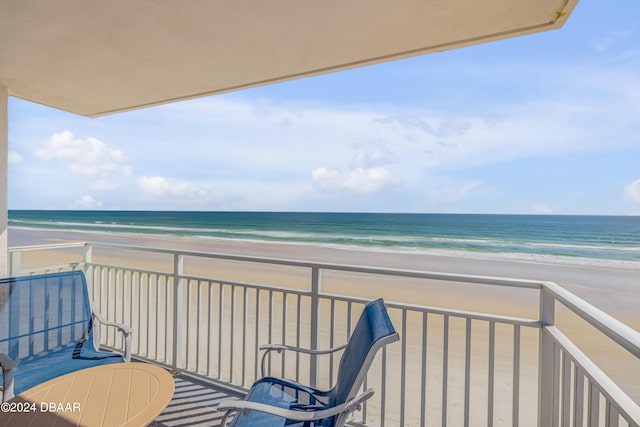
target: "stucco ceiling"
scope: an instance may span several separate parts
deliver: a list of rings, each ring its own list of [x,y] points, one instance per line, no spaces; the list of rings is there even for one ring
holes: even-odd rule
[[[219,93],[454,48],[562,27],[577,0],[245,0],[0,0],[0,86],[7,87],[10,95],[87,116],[96,116],[179,100]]]

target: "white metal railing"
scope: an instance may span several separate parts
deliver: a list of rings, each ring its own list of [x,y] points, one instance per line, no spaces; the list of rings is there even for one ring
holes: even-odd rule
[[[372,366],[365,385],[377,390],[353,425],[452,426],[640,426],[640,406],[563,332],[555,320],[560,305],[592,326],[634,358],[636,373],[640,364],[640,334],[553,283],[501,278],[344,265],[85,242],[73,244],[9,248],[11,275],[80,268],[86,271],[94,304],[108,319],[129,324],[135,329],[133,348],[134,356],[246,390],[260,374],[259,345],[269,342],[316,348],[336,347],[346,341],[367,298],[323,293],[322,285],[323,274],[341,273],[445,283],[497,286],[537,293],[538,318],[524,318],[387,301],[389,312],[402,341],[383,350]],[[206,260],[264,264],[307,271],[308,286],[297,289],[225,279],[211,275],[188,273],[185,264],[195,260]],[[333,386],[339,357],[292,354],[274,354],[266,361],[269,374],[285,376],[322,389]],[[95,256],[95,251],[115,251],[165,256],[162,268],[114,265]],[[49,267],[22,262],[22,254],[39,251],[69,251],[78,250],[76,259]],[[124,344],[113,334],[102,332],[102,345],[119,349]]]

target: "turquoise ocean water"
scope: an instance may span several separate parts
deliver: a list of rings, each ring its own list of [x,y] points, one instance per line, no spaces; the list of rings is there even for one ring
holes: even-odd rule
[[[137,233],[188,237],[316,244],[368,249],[419,251],[450,250],[480,253],[498,253],[527,256],[540,255],[607,260],[640,261],[640,217],[622,216],[491,215],[469,214],[393,214],[371,213],[298,213],[276,212],[169,212],[147,211],[27,211],[11,210],[9,214],[9,226],[14,227],[118,233]]]

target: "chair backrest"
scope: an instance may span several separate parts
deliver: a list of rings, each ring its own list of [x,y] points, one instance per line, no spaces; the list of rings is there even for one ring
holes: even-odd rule
[[[399,337],[392,324],[382,299],[378,299],[366,305],[355,327],[342,356],[339,365],[336,384],[332,391],[337,405],[355,397],[361,386],[372,362],[378,350],[387,344],[398,341]]]
[[[91,337],[91,308],[84,273],[80,271],[67,272],[0,279],[0,352],[4,353],[16,361],[38,355],[77,343],[84,337]]]

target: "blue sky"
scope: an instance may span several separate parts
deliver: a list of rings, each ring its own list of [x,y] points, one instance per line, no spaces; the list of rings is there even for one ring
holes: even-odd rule
[[[427,212],[458,213],[536,213],[640,215],[640,3],[636,0],[609,2],[581,0],[564,29],[227,94],[90,119],[13,98],[9,99],[9,209],[108,209]]]

